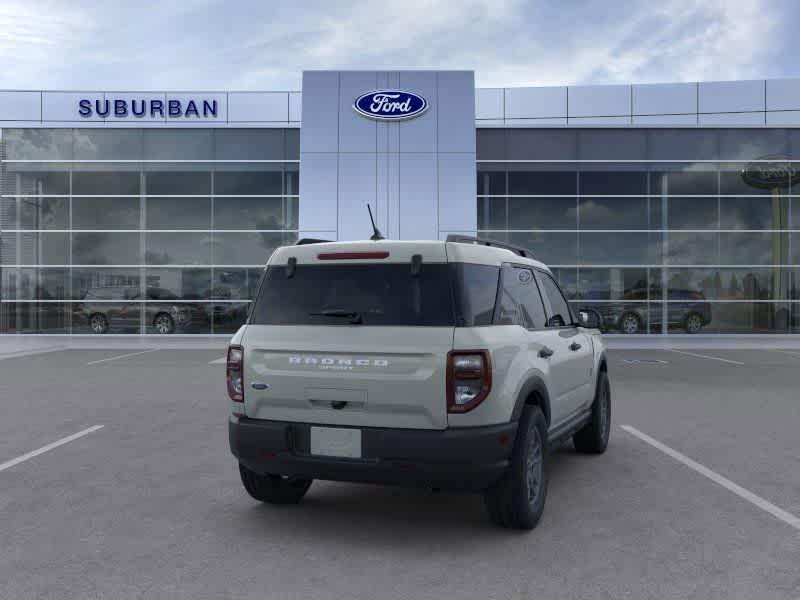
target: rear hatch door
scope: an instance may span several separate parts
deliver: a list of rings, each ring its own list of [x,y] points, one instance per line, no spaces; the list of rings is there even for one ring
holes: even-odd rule
[[[450,276],[441,242],[427,245],[371,242],[367,247],[373,258],[363,258],[361,246],[333,244],[283,248],[272,257],[244,336],[245,413],[253,418],[334,425],[429,429],[444,429],[447,425],[446,402],[446,358],[452,347],[454,323]],[[318,258],[322,255],[346,256],[346,258]],[[422,258],[412,260],[414,253]]]

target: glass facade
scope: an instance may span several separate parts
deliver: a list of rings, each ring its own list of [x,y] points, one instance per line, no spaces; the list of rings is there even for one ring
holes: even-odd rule
[[[800,333],[800,130],[794,129],[478,129],[478,167],[477,196],[479,235],[530,247],[536,257],[551,266],[574,308],[592,308],[602,315],[605,328],[612,333]]]
[[[102,129],[3,129],[0,150],[0,333],[231,333],[243,322],[266,259],[274,247],[295,241],[298,233],[299,130],[291,129]]]
[[[589,308],[599,312],[609,333],[800,333],[800,129],[571,129],[477,129],[477,234],[522,245],[551,267],[574,308]],[[0,141],[0,333],[203,333],[231,333],[245,318],[266,259],[274,247],[297,239],[299,195],[299,129],[109,128],[83,129],[2,129]]]

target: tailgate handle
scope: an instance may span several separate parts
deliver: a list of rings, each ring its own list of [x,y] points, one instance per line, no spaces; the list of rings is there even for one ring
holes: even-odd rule
[[[252,382],[251,385],[252,388],[258,390],[264,390],[269,389],[270,386],[268,384],[261,382]]]
[[[366,406],[366,402],[360,401],[332,400],[323,399],[308,399],[312,406],[322,408],[331,408],[335,410],[341,410],[347,407],[351,409],[359,409],[363,410]]]

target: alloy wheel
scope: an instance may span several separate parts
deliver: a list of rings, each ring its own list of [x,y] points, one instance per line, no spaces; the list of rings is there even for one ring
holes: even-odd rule
[[[599,416],[598,414],[600,431],[604,441],[606,440],[609,434],[610,406],[610,396],[605,385],[600,387],[598,400],[599,406]]]
[[[633,315],[628,314],[624,317],[622,321],[622,329],[624,333],[628,334],[632,334],[637,332],[639,328],[639,323],[637,318]]]
[[[529,503],[535,503],[541,491],[543,475],[542,472],[543,465],[542,461],[543,455],[542,440],[538,429],[534,427],[531,432],[531,436],[526,457],[526,473],[528,496]]]
[[[171,318],[167,315],[159,315],[155,320],[154,324],[156,331],[160,334],[167,334],[171,333],[172,329],[172,323]]]
[[[690,315],[687,319],[686,324],[686,328],[687,332],[691,333],[695,333],[701,329],[702,325],[701,318],[697,315]]]
[[[90,320],[90,328],[94,334],[101,334],[105,332],[107,327],[106,321],[104,317],[100,315],[93,315]]]

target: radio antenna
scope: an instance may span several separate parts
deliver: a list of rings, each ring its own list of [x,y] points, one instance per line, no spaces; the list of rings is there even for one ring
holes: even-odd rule
[[[370,238],[370,240],[375,241],[386,239],[384,237],[376,226],[372,212],[371,207],[369,203],[367,203],[367,206],[371,222],[373,229],[373,234]]]

